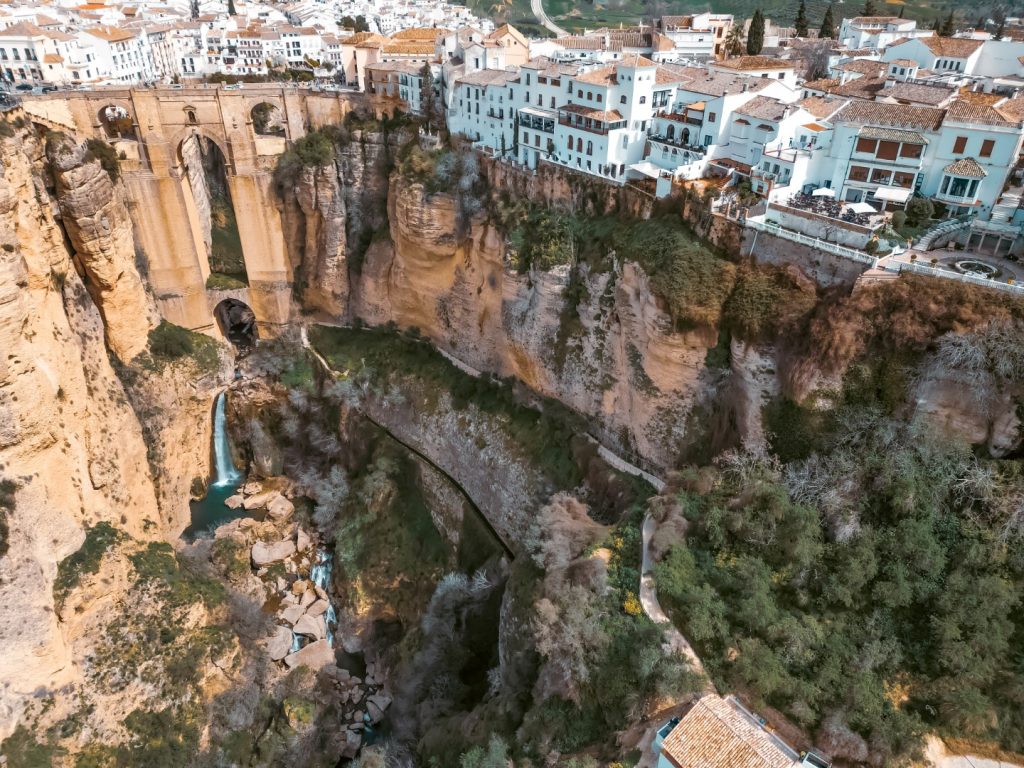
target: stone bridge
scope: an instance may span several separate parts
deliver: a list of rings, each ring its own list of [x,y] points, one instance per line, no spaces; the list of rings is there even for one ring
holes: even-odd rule
[[[222,154],[228,191],[235,213],[249,285],[246,295],[264,335],[274,335],[290,316],[292,269],[288,259],[272,179],[277,156],[308,131],[339,122],[352,110],[371,111],[364,95],[353,92],[328,92],[282,85],[248,85],[232,87],[200,86],[145,88],[101,88],[85,91],[59,92],[23,98],[22,108],[34,122],[53,130],[71,133],[80,141],[96,137],[110,142],[117,150],[136,235],[136,245],[146,259],[150,281],[163,316],[173,323],[208,332],[216,328],[212,310],[222,293],[205,288],[209,276],[208,225],[205,234],[182,147],[190,137],[203,137],[217,146]],[[261,135],[254,124],[253,109],[262,104],[275,115],[275,135]]]

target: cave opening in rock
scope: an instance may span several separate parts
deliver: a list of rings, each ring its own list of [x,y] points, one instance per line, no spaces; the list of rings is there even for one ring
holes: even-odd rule
[[[242,301],[234,298],[226,298],[217,304],[214,310],[214,316],[223,335],[241,352],[246,352],[252,349],[258,337],[255,315],[252,309]]]
[[[224,153],[216,141],[197,132],[184,138],[177,149],[183,182],[192,198],[195,220],[194,225],[203,241],[197,245],[205,249],[210,271],[206,287],[217,291],[247,288],[248,281],[240,235],[228,181],[228,168]]]

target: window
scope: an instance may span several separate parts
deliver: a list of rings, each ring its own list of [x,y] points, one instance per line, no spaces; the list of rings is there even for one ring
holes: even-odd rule
[[[876,157],[885,160],[894,160],[898,158],[900,144],[898,142],[888,141],[880,141],[877,152]]]
[[[902,144],[901,146],[900,157],[913,158],[920,158],[923,150],[923,146],[919,144]]]
[[[550,108],[554,109],[556,105],[554,96],[550,96]]]
[[[593,93],[590,91],[588,91],[586,97],[588,100],[592,100],[593,98]]]
[[[528,72],[526,75],[526,84],[528,87],[531,83],[531,76]]]
[[[623,149],[627,149],[628,147],[628,136],[626,135],[622,135],[621,145]]]
[[[991,157],[994,146],[994,140],[988,139],[983,140],[980,152],[980,157]]]
[[[625,94],[623,94],[620,98],[620,104],[626,104],[627,102],[627,98]]]
[[[874,154],[877,148],[877,140],[865,138],[858,138],[856,146],[856,151],[865,153]]]
[[[640,105],[641,104],[645,104],[646,102],[646,96],[641,96],[639,100]]]
[[[573,138],[569,135],[567,142],[567,147],[569,151],[571,151],[573,147]]]
[[[596,100],[599,104],[603,102],[603,94],[599,93],[596,96]]]
[[[867,182],[869,170],[867,167],[854,165],[849,168],[848,180],[859,182]]]
[[[593,143],[592,141],[588,141],[586,147],[586,154],[588,155],[592,155],[593,153]]]
[[[583,93],[582,89],[578,89],[577,92],[577,96],[578,98],[582,98],[583,97]]]
[[[582,140],[581,138],[577,138],[576,143],[576,151],[578,152],[582,152],[583,144],[582,145]]]
[[[871,182],[882,185],[889,185],[892,175],[891,171],[883,169],[873,169],[871,175]]]
[[[965,152],[967,141],[967,137],[963,136],[957,136],[954,142],[953,151],[954,154],[961,154]]]
[[[916,174],[904,172],[896,172],[893,177],[893,184],[899,187],[908,189],[913,187]]]

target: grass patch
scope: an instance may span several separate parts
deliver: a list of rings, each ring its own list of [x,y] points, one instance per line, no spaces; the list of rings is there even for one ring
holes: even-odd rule
[[[235,275],[215,272],[211,272],[206,282],[206,288],[212,290],[236,290],[248,288],[247,277],[244,273],[241,275]]]
[[[52,768],[57,757],[65,751],[51,744],[38,742],[34,734],[22,725],[19,725],[11,735],[0,744],[0,754],[6,757],[10,768]]]
[[[54,599],[58,609],[62,608],[67,597],[81,582],[84,576],[97,573],[104,554],[119,540],[121,533],[105,520],[87,529],[82,546],[74,553],[63,559],[58,565],[58,569],[53,588]]]
[[[210,609],[225,603],[227,595],[226,590],[221,582],[190,571],[182,566],[170,544],[163,542],[151,542],[142,550],[130,556],[130,560],[136,572],[139,583],[149,584],[170,607],[183,607],[201,601]]]
[[[211,338],[163,320],[160,324],[149,332],[149,354],[141,362],[144,367],[153,370],[161,370],[168,364],[191,358],[203,373],[213,373],[219,369],[220,363],[218,344]]]
[[[520,446],[526,456],[560,488],[575,488],[584,478],[569,449],[576,434],[586,430],[580,418],[556,401],[548,399],[542,401],[543,412],[517,402],[512,385],[489,377],[475,378],[458,369],[430,345],[387,329],[357,330],[315,326],[310,331],[311,341],[336,371],[348,371],[349,375],[365,377],[380,388],[400,384],[400,378],[411,376],[419,379],[432,394],[449,393],[456,410],[464,410],[471,405],[481,412],[499,418],[502,429]]]

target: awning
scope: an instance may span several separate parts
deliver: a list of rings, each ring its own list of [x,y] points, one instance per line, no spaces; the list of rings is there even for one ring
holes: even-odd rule
[[[878,187],[874,193],[874,197],[879,200],[883,200],[898,203],[904,203],[912,196],[913,192],[908,188],[888,187]]]
[[[528,115],[532,117],[536,117],[553,120],[557,119],[557,111],[543,108],[533,107],[524,107],[519,109],[519,113]]]
[[[654,179],[660,178],[663,171],[663,169],[648,161],[638,163],[629,165],[629,170]]]

